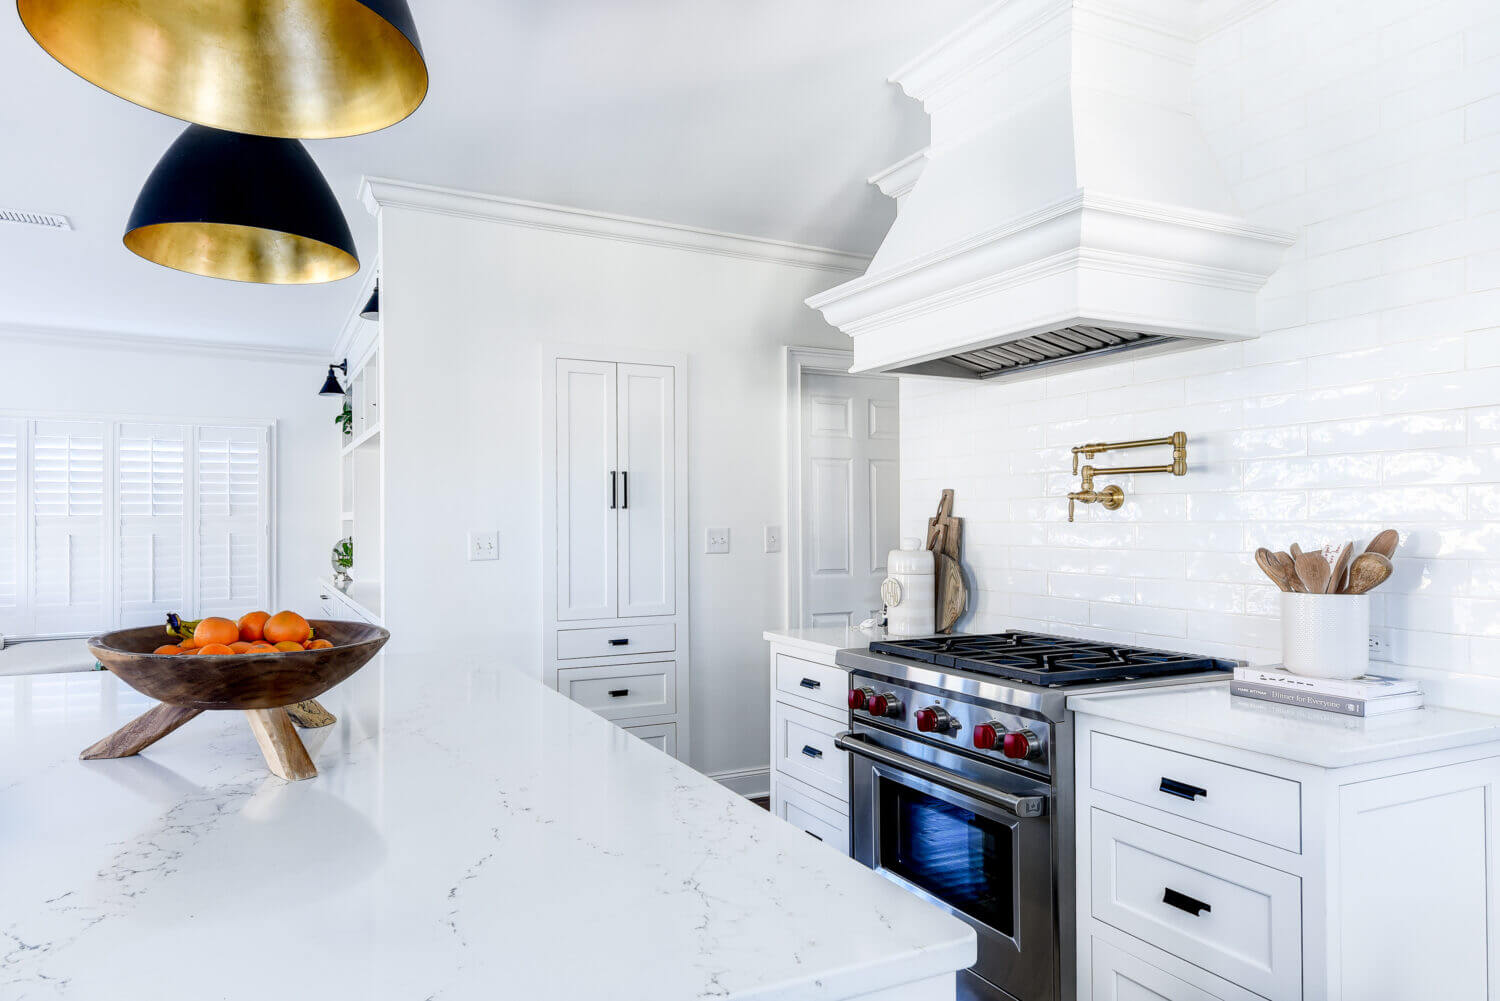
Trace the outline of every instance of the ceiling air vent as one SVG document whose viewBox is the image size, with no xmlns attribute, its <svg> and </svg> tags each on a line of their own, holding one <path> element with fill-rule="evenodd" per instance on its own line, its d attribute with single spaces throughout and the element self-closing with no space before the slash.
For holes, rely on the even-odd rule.
<svg viewBox="0 0 1500 1001">
<path fill-rule="evenodd" d="M 65 216 L 8 209 L 0 209 L 0 222 L 28 225 L 65 230 L 72 230 L 71 222 Z"/>
</svg>

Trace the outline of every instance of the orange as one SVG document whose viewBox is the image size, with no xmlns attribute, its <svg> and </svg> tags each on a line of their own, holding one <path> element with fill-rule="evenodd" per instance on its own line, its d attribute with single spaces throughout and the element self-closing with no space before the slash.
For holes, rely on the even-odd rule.
<svg viewBox="0 0 1500 1001">
<path fill-rule="evenodd" d="M 325 639 L 316 639 L 308 642 L 304 647 L 309 650 L 324 649 L 329 649 L 334 646 L 331 642 Z"/>
<path fill-rule="evenodd" d="M 197 644 L 191 638 L 181 641 L 177 644 L 182 652 L 187 652 L 197 648 L 198 644 Z"/>
<path fill-rule="evenodd" d="M 239 627 L 229 619 L 217 617 L 210 617 L 202 620 L 195 629 L 193 640 L 200 646 L 205 646 L 210 644 L 227 645 L 239 640 Z"/>
<path fill-rule="evenodd" d="M 272 645 L 262 641 L 250 645 L 248 652 L 255 653 L 274 652 L 276 648 Z"/>
<path fill-rule="evenodd" d="M 245 641 L 237 641 L 228 645 L 235 654 L 242 654 L 248 652 L 253 644 Z"/>
<path fill-rule="evenodd" d="M 156 648 L 153 653 L 159 655 L 176 655 L 183 652 L 181 648 L 175 645 L 169 644 Z"/>
<path fill-rule="evenodd" d="M 231 655 L 235 652 L 228 646 L 223 644 L 212 643 L 204 646 L 197 652 L 201 655 L 207 656 L 214 655 Z"/>
<path fill-rule="evenodd" d="M 275 650 L 282 652 L 300 652 L 304 649 L 300 643 L 288 641 L 278 642 L 275 646 Z"/>
<path fill-rule="evenodd" d="M 265 623 L 263 629 L 264 638 L 272 643 L 293 642 L 300 644 L 312 637 L 312 630 L 306 619 L 294 612 L 282 611 L 271 617 Z"/>
<path fill-rule="evenodd" d="M 270 617 L 269 613 L 257 610 L 246 614 L 238 620 L 239 638 L 244 641 L 251 642 L 264 640 L 264 625 Z"/>
</svg>

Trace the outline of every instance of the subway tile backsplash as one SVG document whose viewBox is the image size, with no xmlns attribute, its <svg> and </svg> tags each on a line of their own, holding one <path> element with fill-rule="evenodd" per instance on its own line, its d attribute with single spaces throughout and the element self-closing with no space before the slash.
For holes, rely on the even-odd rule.
<svg viewBox="0 0 1500 1001">
<path fill-rule="evenodd" d="M 966 518 L 965 561 L 977 589 L 962 629 L 1033 628 L 1273 662 L 1279 657 L 1278 596 L 1252 562 L 1254 547 L 1364 540 L 1388 526 L 1404 536 L 1393 579 L 1375 594 L 1373 620 L 1390 638 L 1392 659 L 1419 666 L 1500 676 L 1500 22 L 1491 3 L 1446 2 L 1411 18 L 1408 4 L 1345 5 L 1339 0 L 1276 0 L 1205 40 L 1198 59 L 1197 114 L 1244 210 L 1269 225 L 1293 227 L 1301 236 L 1262 295 L 1262 338 L 1023 383 L 986 385 L 911 378 L 902 379 L 903 535 L 920 535 L 942 487 L 957 489 L 956 513 Z M 1120 512 L 1080 506 L 1075 524 L 1066 522 L 1072 444 L 1165 435 L 1188 431 L 1190 475 L 1121 478 L 1128 499 Z M 1096 466 L 1166 460 L 1137 451 L 1096 457 Z"/>
</svg>

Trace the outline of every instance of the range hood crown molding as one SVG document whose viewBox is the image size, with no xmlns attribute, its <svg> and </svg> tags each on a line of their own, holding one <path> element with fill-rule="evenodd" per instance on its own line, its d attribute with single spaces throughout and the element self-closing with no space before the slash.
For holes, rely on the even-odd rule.
<svg viewBox="0 0 1500 1001">
<path fill-rule="evenodd" d="M 1257 336 L 1257 297 L 1294 235 L 1242 219 L 1188 105 L 1201 0 L 1000 0 L 891 76 L 932 115 L 932 145 L 869 179 L 899 200 L 897 218 L 866 274 L 806 300 L 854 340 L 855 370 L 922 373 L 984 379 L 1021 377 Z"/>
</svg>

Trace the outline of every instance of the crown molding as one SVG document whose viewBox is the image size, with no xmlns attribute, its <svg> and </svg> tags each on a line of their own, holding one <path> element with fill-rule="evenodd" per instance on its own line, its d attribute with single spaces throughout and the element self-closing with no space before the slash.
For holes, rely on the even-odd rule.
<svg viewBox="0 0 1500 1001">
<path fill-rule="evenodd" d="M 377 215 L 382 208 L 395 207 L 625 242 L 845 274 L 862 274 L 870 260 L 869 256 L 830 249 L 645 219 L 382 178 L 366 177 L 360 185 L 360 199 L 370 213 Z"/>
<path fill-rule="evenodd" d="M 232 357 L 259 361 L 295 363 L 308 362 L 326 363 L 326 350 L 259 345 L 240 342 L 218 342 L 168 336 L 141 335 L 99 330 L 4 323 L 0 323 L 0 346 L 9 343 L 33 343 L 43 345 L 148 352 L 171 351 L 205 356 Z"/>
<path fill-rule="evenodd" d="M 352 304 L 329 356 L 335 361 L 348 358 L 352 348 L 373 322 L 365 319 L 360 315 L 364 305 L 369 299 L 379 279 L 379 267 L 371 269 L 370 273 L 360 287 L 360 291 Z"/>
<path fill-rule="evenodd" d="M 929 148 L 923 148 L 867 178 L 867 183 L 874 185 L 885 195 L 899 201 L 910 191 L 927 165 L 929 157 Z"/>
</svg>

